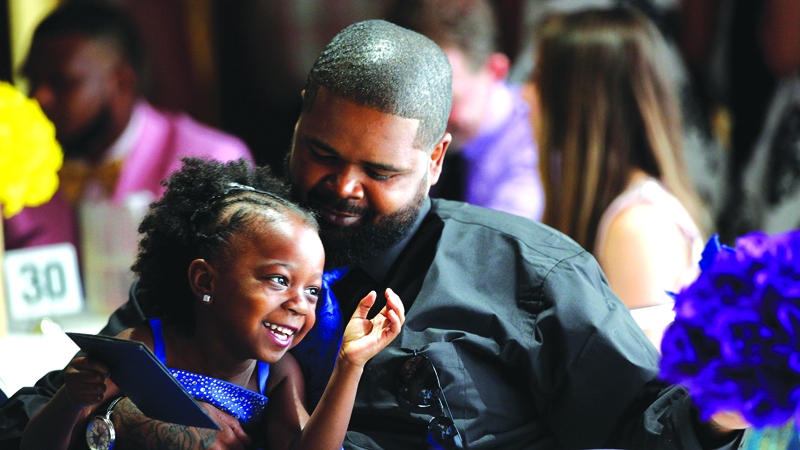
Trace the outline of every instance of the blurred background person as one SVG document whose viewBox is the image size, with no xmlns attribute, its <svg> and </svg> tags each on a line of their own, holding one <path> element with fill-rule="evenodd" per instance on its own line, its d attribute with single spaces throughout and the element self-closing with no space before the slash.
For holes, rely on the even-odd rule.
<svg viewBox="0 0 800 450">
<path fill-rule="evenodd" d="M 675 291 L 695 278 L 704 241 L 701 231 L 707 229 L 709 221 L 687 178 L 681 151 L 682 138 L 678 100 L 673 84 L 659 64 L 664 40 L 650 20 L 633 9 L 620 6 L 548 15 L 538 30 L 536 45 L 536 68 L 531 79 L 536 132 L 546 198 L 543 222 L 567 234 L 595 255 L 606 275 L 612 289 L 632 311 L 637 321 L 657 347 L 664 328 L 672 319 L 671 300 L 665 291 Z"/>
<path fill-rule="evenodd" d="M 692 77 L 681 52 L 681 33 L 684 27 L 682 12 L 688 2 L 677 0 L 525 0 L 519 19 L 522 23 L 521 34 L 522 49 L 515 59 L 509 78 L 513 82 L 523 82 L 529 78 L 535 64 L 534 54 L 532 47 L 535 41 L 533 37 L 542 17 L 553 12 L 572 12 L 588 8 L 606 8 L 623 5 L 633 8 L 649 18 L 661 33 L 667 49 L 660 54 L 661 66 L 675 82 L 679 102 L 683 139 L 682 150 L 690 181 L 710 215 L 717 220 L 722 213 L 729 196 L 727 191 L 729 186 L 728 169 L 730 124 L 725 114 L 707 102 L 704 96 L 708 92 Z"/>
<path fill-rule="evenodd" d="M 763 120 L 756 122 L 758 126 L 758 137 L 749 148 L 752 153 L 743 168 L 741 184 L 748 205 L 744 211 L 754 211 L 758 213 L 749 227 L 733 231 L 740 233 L 758 230 L 773 234 L 800 228 L 800 0 L 769 0 L 760 2 L 762 9 L 759 23 L 757 43 L 774 83 L 769 95 L 765 97 L 765 108 Z"/>
<path fill-rule="evenodd" d="M 713 95 L 711 99 L 724 105 L 732 116 L 731 195 L 720 228 L 724 241 L 732 245 L 736 237 L 757 230 L 774 233 L 797 229 L 800 225 L 800 87 L 800 0 L 765 0 L 721 2 L 709 0 L 698 0 L 685 3 L 684 51 L 696 77 Z"/>
<path fill-rule="evenodd" d="M 719 221 L 721 240 L 733 246 L 737 237 L 756 230 L 774 233 L 797 229 L 800 225 L 800 144 L 800 79 L 797 72 L 800 67 L 800 0 L 693 0 L 682 2 L 682 50 L 692 74 L 706 101 L 717 109 L 725 111 L 731 122 L 730 151 L 727 155 L 730 179 L 728 200 Z"/>
<path fill-rule="evenodd" d="M 453 69 L 453 103 L 448 123 L 448 130 L 454 138 L 445 160 L 443 176 L 431 192 L 433 196 L 465 201 L 472 204 L 515 214 L 539 221 L 544 207 L 542 190 L 537 167 L 537 151 L 529 123 L 529 108 L 520 93 L 520 89 L 506 82 L 510 64 L 509 57 L 500 51 L 497 15 L 490 0 L 397 0 L 389 9 L 389 20 L 399 25 L 425 35 L 442 47 Z"/>
<path fill-rule="evenodd" d="M 4 223 L 6 249 L 12 249 L 64 242 L 72 243 L 79 250 L 87 299 L 102 312 L 110 312 L 125 299 L 132 279 L 129 269 L 136 251 L 137 227 L 148 205 L 164 191 L 160 181 L 180 167 L 180 157 L 190 156 L 229 160 L 243 158 L 252 159 L 247 148 L 239 139 L 199 123 L 185 114 L 164 112 L 153 107 L 142 97 L 140 87 L 144 58 L 136 31 L 126 15 L 108 3 L 90 2 L 66 2 L 37 26 L 23 72 L 29 82 L 30 96 L 38 101 L 46 115 L 55 125 L 57 138 L 65 152 L 65 163 L 59 174 L 60 188 L 51 201 L 37 208 L 28 208 Z"/>
</svg>

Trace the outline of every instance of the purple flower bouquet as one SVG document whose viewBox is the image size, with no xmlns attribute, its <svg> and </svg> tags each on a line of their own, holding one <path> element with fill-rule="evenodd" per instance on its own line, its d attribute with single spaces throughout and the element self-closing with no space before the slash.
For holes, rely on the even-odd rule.
<svg viewBox="0 0 800 450">
<path fill-rule="evenodd" d="M 738 239 L 735 249 L 720 244 L 717 235 L 706 245 L 700 265 L 703 272 L 694 283 L 675 295 L 675 319 L 666 332 L 662 341 L 661 375 L 667 381 L 685 386 L 691 392 L 704 420 L 719 411 L 738 411 L 755 427 L 780 426 L 792 418 L 800 419 L 800 230 L 772 236 L 761 233 L 752 233 Z"/>
</svg>

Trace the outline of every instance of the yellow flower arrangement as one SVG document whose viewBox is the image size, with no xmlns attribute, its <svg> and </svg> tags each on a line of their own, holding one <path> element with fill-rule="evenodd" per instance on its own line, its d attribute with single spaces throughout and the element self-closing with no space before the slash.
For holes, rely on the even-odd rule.
<svg viewBox="0 0 800 450">
<path fill-rule="evenodd" d="M 63 155 L 60 146 L 55 138 L 55 128 L 44 114 L 36 101 L 28 98 L 7 82 L 0 82 L 0 204 L 5 218 L 11 217 L 27 206 L 36 206 L 48 201 L 58 188 L 58 171 L 62 165 Z"/>
</svg>

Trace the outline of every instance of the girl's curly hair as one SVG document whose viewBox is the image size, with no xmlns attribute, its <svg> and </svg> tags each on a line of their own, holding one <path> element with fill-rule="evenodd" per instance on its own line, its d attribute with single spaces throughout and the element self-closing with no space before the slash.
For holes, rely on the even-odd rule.
<svg viewBox="0 0 800 450">
<path fill-rule="evenodd" d="M 285 214 L 294 213 L 313 228 L 318 230 L 318 223 L 312 214 L 289 200 L 290 188 L 266 167 L 253 168 L 246 159 L 226 163 L 194 158 L 185 158 L 181 169 L 161 183 L 167 188 L 162 198 L 153 204 L 137 230 L 142 234 L 137 258 L 131 269 L 138 277 L 137 295 L 146 317 L 160 317 L 183 327 L 191 333 L 194 321 L 191 305 L 194 299 L 187 273 L 190 263 L 196 259 L 204 259 L 212 263 L 224 257 L 230 237 L 250 224 L 259 211 L 267 210 Z"/>
</svg>

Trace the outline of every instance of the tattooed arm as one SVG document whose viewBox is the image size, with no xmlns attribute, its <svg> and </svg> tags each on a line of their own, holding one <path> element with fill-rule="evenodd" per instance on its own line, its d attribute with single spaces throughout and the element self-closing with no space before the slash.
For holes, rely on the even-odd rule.
<svg viewBox="0 0 800 450">
<path fill-rule="evenodd" d="M 220 430 L 190 427 L 154 420 L 143 415 L 139 410 L 129 399 L 125 398 L 116 405 L 112 418 L 117 434 L 116 439 L 115 450 L 139 449 L 154 450 L 244 450 L 252 441 L 242 429 L 238 421 L 231 416 L 205 403 L 200 403 L 220 427 Z"/>
</svg>

